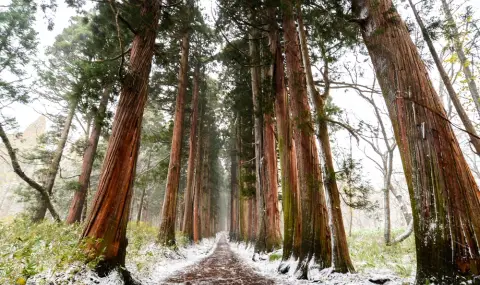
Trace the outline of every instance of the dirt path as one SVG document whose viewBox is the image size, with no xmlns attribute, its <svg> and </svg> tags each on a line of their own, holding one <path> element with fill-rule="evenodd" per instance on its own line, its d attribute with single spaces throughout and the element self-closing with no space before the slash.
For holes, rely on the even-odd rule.
<svg viewBox="0 0 480 285">
<path fill-rule="evenodd" d="M 275 282 L 260 275 L 255 272 L 247 265 L 241 262 L 239 257 L 231 251 L 230 247 L 224 235 L 222 235 L 218 242 L 216 247 L 213 253 L 198 263 L 184 269 L 183 272 L 179 272 L 175 275 L 165 280 L 162 284 L 174 284 L 178 283 L 191 284 L 237 284 L 266 285 L 275 284 Z"/>
</svg>

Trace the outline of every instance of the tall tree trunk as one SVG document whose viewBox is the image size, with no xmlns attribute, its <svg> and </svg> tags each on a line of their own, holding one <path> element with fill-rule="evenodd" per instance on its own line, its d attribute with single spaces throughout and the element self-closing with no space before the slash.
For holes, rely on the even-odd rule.
<svg viewBox="0 0 480 285">
<path fill-rule="evenodd" d="M 183 233 L 187 236 L 190 241 L 193 240 L 193 225 L 192 221 L 193 209 L 193 196 L 195 164 L 196 153 L 195 153 L 197 146 L 197 124 L 199 113 L 198 109 L 199 109 L 198 103 L 199 99 L 199 88 L 200 64 L 198 61 L 195 67 L 193 81 L 193 88 L 192 109 L 190 138 L 189 153 L 187 171 L 187 181 L 186 185 L 184 202 L 185 204 L 184 209 L 184 213 L 182 229 Z"/>
<path fill-rule="evenodd" d="M 421 29 L 423 37 L 427 44 L 439 72 L 442 80 L 452 102 L 466 130 L 467 131 L 476 154 L 480 156 L 480 139 L 473 124 L 462 105 L 455 91 L 448 75 L 435 49 L 429 33 L 422 20 L 415 6 L 411 0 L 408 1 L 414 13 L 417 22 Z M 470 74 L 470 75 L 467 79 L 469 83 L 469 87 L 472 86 L 471 90 L 474 90 L 472 97 L 474 93 L 478 97 L 475 80 L 471 78 L 471 74 L 468 66 L 463 66 L 464 70 L 466 68 Z M 477 97 L 475 105 L 480 106 Z M 460 53 L 464 53 L 462 48 L 460 45 Z M 466 58 L 464 63 L 462 60 L 462 65 L 466 64 Z M 460 54 L 458 58 L 461 58 Z M 457 44 L 455 40 L 455 45 Z"/>
<path fill-rule="evenodd" d="M 325 108 L 325 102 L 328 95 L 329 97 L 329 90 L 328 83 L 323 97 L 319 92 L 314 85 L 305 29 L 301 12 L 300 2 L 297 2 L 297 16 L 299 27 L 299 35 L 303 61 L 304 62 L 307 88 L 308 92 L 312 98 L 317 112 L 317 120 L 319 128 L 319 137 L 324 165 L 324 184 L 329 196 L 331 220 L 332 248 L 332 263 L 334 271 L 343 273 L 355 271 L 350 257 L 349 252 L 343 219 L 340 195 L 337 183 L 329 137 L 329 133 L 327 123 L 327 116 Z M 325 59 L 325 69 L 324 71 L 325 81 L 328 82 L 328 60 Z M 322 56 L 326 57 L 325 52 Z"/>
<path fill-rule="evenodd" d="M 189 31 L 187 30 L 183 36 L 181 46 L 181 54 L 180 67 L 178 79 L 178 91 L 176 101 L 173 132 L 172 139 L 170 159 L 165 192 L 165 196 L 162 209 L 162 216 L 158 238 L 158 242 L 163 245 L 170 246 L 175 246 L 175 232 L 176 210 L 178 190 L 180 177 L 181 161 L 181 151 L 183 127 L 185 102 L 185 96 L 188 77 L 187 78 L 189 47 Z"/>
<path fill-rule="evenodd" d="M 301 234 L 298 238 L 301 244 L 299 256 L 299 262 L 296 273 L 297 277 L 306 279 L 309 263 L 313 256 L 314 252 L 324 252 L 324 256 L 316 256 L 315 259 L 320 267 L 330 267 L 330 253 L 326 249 L 330 248 L 330 238 L 328 226 L 328 217 L 321 176 L 320 166 L 318 162 L 318 156 L 310 110 L 307 96 L 305 75 L 301 63 L 301 54 L 295 24 L 292 0 L 283 0 L 282 4 L 283 10 L 283 24 L 288 82 L 291 96 L 290 105 L 293 116 L 297 163 L 299 192 L 301 208 Z M 325 236 L 314 236 L 323 232 Z M 319 210 L 322 214 L 318 215 Z"/>
<path fill-rule="evenodd" d="M 97 191 L 94 199 L 93 206 L 81 237 L 96 241 L 89 244 L 88 251 L 90 256 L 104 256 L 99 265 L 99 271 L 104 273 L 117 266 L 125 266 L 125 260 L 127 243 L 126 232 L 128 217 L 132 195 L 132 189 L 140 140 L 142 117 L 147 96 L 149 76 L 152 63 L 152 59 L 155 49 L 155 42 L 160 12 L 160 2 L 156 0 L 148 0 L 141 3 L 140 12 L 143 20 L 142 24 L 134 38 L 131 49 L 128 70 L 122 82 L 120 99 L 114 119 L 113 127 L 108 146 Z"/>
<path fill-rule="evenodd" d="M 476 195 L 479 191 L 468 165 L 463 156 L 439 98 L 428 76 L 428 72 L 420 57 L 404 23 L 390 0 L 352 0 L 354 12 L 360 19 L 362 35 L 370 55 L 386 101 L 402 160 L 411 200 L 414 223 L 417 257 L 417 285 L 432 282 L 444 284 L 459 284 L 462 275 L 469 276 L 477 274 L 480 267 L 479 241 L 480 233 L 480 201 Z"/>
<path fill-rule="evenodd" d="M 234 132 L 234 136 L 232 136 L 231 149 L 231 166 L 230 170 L 231 176 L 231 184 L 230 207 L 230 233 L 229 235 L 231 240 L 238 240 L 238 218 L 237 220 L 238 214 L 238 182 L 238 153 L 237 144 L 239 135 L 237 131 L 238 130 L 237 125 L 239 122 L 238 112 L 237 117 L 234 124 L 235 131 Z"/>
<path fill-rule="evenodd" d="M 255 245 L 255 252 L 266 252 L 266 224 L 264 211 L 265 209 L 264 190 L 263 168 L 261 164 L 263 157 L 263 112 L 261 104 L 261 72 L 260 67 L 259 34 L 254 27 L 253 30 L 249 35 L 249 40 L 250 62 L 251 66 L 250 70 L 251 76 L 252 95 L 254 116 L 254 133 L 255 165 L 255 187 L 257 220 L 255 226 L 257 235 Z"/>
<path fill-rule="evenodd" d="M 294 244 L 295 222 L 301 221 L 296 216 L 298 206 L 296 202 L 298 194 L 297 182 L 298 180 L 297 176 L 294 144 L 293 140 L 288 107 L 288 98 L 285 88 L 283 59 L 280 42 L 275 31 L 275 39 L 271 35 L 270 45 L 271 51 L 274 56 L 273 70 L 275 83 L 275 109 L 278 137 L 278 145 L 280 157 L 281 169 L 282 202 L 284 215 L 284 229 L 283 254 L 282 258 L 285 262 L 291 257 L 294 252 L 293 248 Z"/>
<path fill-rule="evenodd" d="M 278 32 L 278 27 L 276 23 L 276 7 L 273 6 L 268 8 L 269 28 L 269 40 L 271 47 L 269 53 L 272 63 L 265 73 L 266 83 L 270 86 L 264 89 L 268 99 L 264 100 L 263 129 L 263 151 L 264 157 L 263 161 L 264 195 L 264 201 L 265 211 L 264 213 L 266 234 L 265 241 L 266 251 L 269 252 L 281 247 L 282 241 L 282 237 L 280 229 L 280 215 L 278 207 L 278 181 L 277 156 L 275 144 L 274 121 L 273 115 L 274 111 L 274 100 L 277 95 L 275 77 L 275 53 L 277 44 Z M 279 86 L 281 94 L 284 92 L 284 86 Z"/>
<path fill-rule="evenodd" d="M 201 119 L 199 126 L 199 134 L 197 142 L 196 158 L 195 167 L 195 180 L 193 200 L 193 226 L 192 224 L 193 232 L 193 242 L 198 243 L 201 238 L 200 231 L 200 205 L 200 197 L 202 192 L 201 187 L 202 189 L 203 164 L 204 150 L 203 125 L 202 114 Z"/>
<path fill-rule="evenodd" d="M 79 99 L 75 97 L 69 104 L 68 114 L 65 120 L 62 132 L 52 159 L 48 167 L 46 178 L 44 185 L 45 189 L 50 197 L 54 196 L 53 195 L 53 188 L 58 171 L 60 167 L 60 164 L 68 137 L 75 112 L 78 105 Z M 44 219 L 47 211 L 47 206 L 46 201 L 39 196 L 38 200 L 39 204 L 35 207 L 33 212 L 32 221 L 38 222 Z"/>
<path fill-rule="evenodd" d="M 446 28 L 449 36 L 453 41 L 454 48 L 460 61 L 461 66 L 466 79 L 468 84 L 468 87 L 476 107 L 477 111 L 480 117 L 480 97 L 478 88 L 476 84 L 475 77 L 471 71 L 468 59 L 464 51 L 459 32 L 448 3 L 447 0 L 441 0 L 442 6 L 446 17 L 447 23 Z M 443 74 L 442 77 L 443 80 Z M 478 149 L 477 152 L 478 155 Z"/>
<path fill-rule="evenodd" d="M 77 189 L 74 194 L 66 221 L 67 224 L 71 224 L 76 222 L 80 222 L 89 184 L 94 161 L 102 126 L 104 119 L 111 89 L 110 86 L 104 89 L 99 105 L 98 111 L 94 120 L 94 125 L 88 141 L 88 145 L 83 156 L 82 169 L 79 179 L 79 184 Z"/>
</svg>

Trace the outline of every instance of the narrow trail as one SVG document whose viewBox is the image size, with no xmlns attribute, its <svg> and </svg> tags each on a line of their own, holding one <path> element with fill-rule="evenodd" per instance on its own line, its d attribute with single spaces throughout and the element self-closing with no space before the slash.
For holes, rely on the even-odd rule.
<svg viewBox="0 0 480 285">
<path fill-rule="evenodd" d="M 220 284 L 239 284 L 266 285 L 275 284 L 275 282 L 260 275 L 247 265 L 241 261 L 239 257 L 232 251 L 226 239 L 225 235 L 222 235 L 218 242 L 214 251 L 211 255 L 205 258 L 198 263 L 184 269 L 183 272 L 179 272 L 175 275 L 166 279 L 162 284 Z"/>
</svg>

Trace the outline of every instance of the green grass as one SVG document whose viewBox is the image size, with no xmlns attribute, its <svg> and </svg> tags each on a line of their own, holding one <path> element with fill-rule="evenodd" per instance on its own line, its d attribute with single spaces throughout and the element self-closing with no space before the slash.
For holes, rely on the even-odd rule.
<svg viewBox="0 0 480 285">
<path fill-rule="evenodd" d="M 389 268 L 401 277 L 409 277 L 414 272 L 416 264 L 415 249 L 413 235 L 401 243 L 387 247 L 384 242 L 382 231 L 356 231 L 348 239 L 350 252 L 352 260 L 357 271 L 364 272 L 374 268 Z M 392 232 L 393 238 L 403 232 L 400 230 L 396 230 Z"/>
<path fill-rule="evenodd" d="M 269 255 L 269 260 L 270 262 L 274 261 L 279 260 L 282 258 L 282 254 L 278 253 L 273 253 Z"/>
</svg>

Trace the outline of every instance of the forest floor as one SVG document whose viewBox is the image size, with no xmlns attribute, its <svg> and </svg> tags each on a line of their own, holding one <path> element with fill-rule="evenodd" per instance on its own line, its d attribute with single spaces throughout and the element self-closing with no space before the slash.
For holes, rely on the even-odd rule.
<svg viewBox="0 0 480 285">
<path fill-rule="evenodd" d="M 271 279 L 260 275 L 242 261 L 241 258 L 230 249 L 230 244 L 228 243 L 225 235 L 221 234 L 214 251 L 211 255 L 205 258 L 198 263 L 183 270 L 177 274 L 165 280 L 166 284 L 171 283 L 177 284 L 179 283 L 190 284 L 233 284 L 269 285 L 277 283 Z"/>
<path fill-rule="evenodd" d="M 361 230 L 354 232 L 348 238 L 350 252 L 357 274 L 344 274 L 332 273 L 329 269 L 319 270 L 312 266 L 309 271 L 309 280 L 297 280 L 293 274 L 297 262 L 289 261 L 290 269 L 287 274 L 278 274 L 278 268 L 281 262 L 282 250 L 259 256 L 254 254 L 253 243 L 228 241 L 226 232 L 220 233 L 215 237 L 202 239 L 198 244 L 191 244 L 181 233 L 177 233 L 177 247 L 167 248 L 155 244 L 159 228 L 143 223 L 130 223 L 127 232 L 129 243 L 127 249 L 126 268 L 141 285 L 153 285 L 173 283 L 208 284 L 325 284 L 329 285 L 374 284 L 369 280 L 382 281 L 387 285 L 411 284 L 415 274 L 415 254 L 413 236 L 399 244 L 387 247 L 383 241 L 382 231 L 376 230 Z M 117 270 L 104 277 L 99 277 L 92 269 L 95 264 L 90 262 L 83 249 L 83 244 L 78 242 L 78 238 L 81 233 L 82 225 L 69 226 L 51 221 L 46 221 L 36 224 L 20 217 L 15 219 L 0 221 L 0 284 L 17 284 L 38 285 L 42 284 L 97 285 L 124 285 L 121 275 Z M 395 235 L 402 231 L 398 230 Z"/>
<path fill-rule="evenodd" d="M 291 268 L 287 274 L 280 274 L 277 269 L 281 262 L 281 250 L 265 255 L 254 254 L 253 246 L 242 242 L 231 242 L 227 240 L 227 233 L 219 233 L 214 251 L 193 265 L 186 266 L 162 280 L 158 284 L 250 284 L 254 285 L 273 284 L 306 284 L 371 285 L 376 284 L 397 285 L 410 284 L 413 280 L 412 272 L 403 276 L 390 268 L 398 269 L 393 260 L 383 261 L 384 266 L 379 266 L 385 253 L 374 254 L 376 248 L 370 247 L 370 257 L 365 256 L 363 252 L 354 252 L 352 257 L 361 258 L 364 262 L 356 261 L 360 273 L 349 274 L 332 273 L 330 269 L 318 270 L 313 265 L 309 271 L 309 280 L 297 280 L 293 274 L 296 262 L 292 261 L 287 263 Z M 369 268 L 369 258 L 375 258 L 377 262 L 374 267 Z"/>
</svg>

